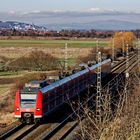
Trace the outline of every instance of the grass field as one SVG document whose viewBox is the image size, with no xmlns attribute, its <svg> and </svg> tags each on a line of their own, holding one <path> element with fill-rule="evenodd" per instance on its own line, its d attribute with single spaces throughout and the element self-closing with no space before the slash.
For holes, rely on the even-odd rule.
<svg viewBox="0 0 140 140">
<path fill-rule="evenodd" d="M 40 40 L 30 39 L 32 40 L 24 39 L 16 39 L 18 40 L 14 39 L 15 40 L 11 39 L 6 39 L 8 40 L 2 39 L 4 40 L 0 40 L 0 47 L 35 47 L 39 48 L 37 47 L 50 48 L 63 48 L 65 45 L 65 43 L 68 43 L 68 47 L 79 47 L 77 48 L 81 47 L 79 48 L 84 47 L 92 47 L 96 46 L 96 41 L 92 40 L 94 41 L 90 40 L 91 41 L 83 40 Z M 99 42 L 101 46 L 103 46 L 107 45 L 108 41 L 104 40 L 103 40 Z"/>
<path fill-rule="evenodd" d="M 48 40 L 30 39 L 0 39 L 0 56 L 5 57 L 11 59 L 11 58 L 13 59 L 18 58 L 24 55 L 26 55 L 33 51 L 38 50 L 48 53 L 58 58 L 63 59 L 65 54 L 65 43 L 68 43 L 68 58 L 71 59 L 69 63 L 73 62 L 71 60 L 80 56 L 84 56 L 88 55 L 92 48 L 95 48 L 96 44 L 96 41 L 94 40 Z M 103 40 L 99 41 L 99 46 L 103 47 L 107 46 L 107 45 L 109 41 L 107 40 Z"/>
<path fill-rule="evenodd" d="M 42 51 L 46 53 L 48 53 L 57 58 L 58 58 L 58 61 L 61 61 L 62 65 L 64 63 L 65 53 L 65 43 L 68 43 L 68 47 L 67 51 L 68 55 L 68 66 L 74 66 L 76 63 L 77 58 L 86 56 L 90 53 L 92 49 L 96 47 L 97 40 L 84 40 L 86 39 L 80 40 L 48 40 L 30 39 L 32 38 L 28 39 L 22 38 L 24 39 L 0 39 L 0 58 L 3 57 L 4 57 L 10 61 L 17 61 L 15 60 L 23 56 L 26 56 L 32 52 L 38 50 L 38 51 Z M 4 72 L 0 72 L 0 76 L 10 76 L 17 75 L 17 73 Z M 107 46 L 107 45 L 109 41 L 107 40 L 102 40 L 98 42 L 101 47 Z"/>
</svg>

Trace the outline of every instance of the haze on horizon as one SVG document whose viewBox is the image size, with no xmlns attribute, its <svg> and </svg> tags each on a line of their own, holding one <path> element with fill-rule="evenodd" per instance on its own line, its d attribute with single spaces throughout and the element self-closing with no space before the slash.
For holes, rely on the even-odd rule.
<svg viewBox="0 0 140 140">
<path fill-rule="evenodd" d="M 100 0 L 69 0 L 71 1 L 63 0 L 4 0 L 0 0 L 1 8 L 0 7 L 0 12 L 15 12 L 19 11 L 22 12 L 41 11 L 52 11 L 56 10 L 73 11 L 82 11 L 94 8 L 95 10 L 102 9 L 110 9 L 120 11 L 127 11 L 140 12 L 140 1 L 138 0 Z"/>
</svg>

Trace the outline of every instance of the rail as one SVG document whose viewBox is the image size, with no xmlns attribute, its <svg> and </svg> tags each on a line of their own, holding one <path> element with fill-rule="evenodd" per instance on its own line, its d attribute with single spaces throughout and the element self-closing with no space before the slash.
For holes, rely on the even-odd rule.
<svg viewBox="0 0 140 140">
<path fill-rule="evenodd" d="M 0 137 L 1 140 L 4 139 L 8 138 L 10 136 L 16 132 L 17 131 L 23 128 L 25 125 L 21 124 L 19 124 L 19 125 L 14 127 L 8 131 L 2 134 Z"/>
<path fill-rule="evenodd" d="M 125 59 L 125 61 L 123 60 L 120 62 L 112 68 L 111 72 L 113 73 L 114 72 L 124 65 L 125 65 L 126 61 Z M 133 58 L 137 56 L 135 55 L 137 54 L 133 55 L 129 57 L 129 61 L 133 59 Z"/>
<path fill-rule="evenodd" d="M 53 128 L 47 133 L 43 133 L 43 137 L 41 134 L 38 138 L 37 136 L 37 139 L 54 139 L 58 134 L 59 138 L 59 139 L 63 139 L 67 137 L 74 129 L 79 124 L 78 120 L 74 121 L 69 121 L 75 114 L 76 116 L 76 114 L 80 109 L 81 108 L 89 102 L 95 95 L 93 95 L 89 97 L 87 101 L 82 104 L 78 105 L 80 106 L 68 116 L 64 119 L 57 125 Z M 25 126 L 29 128 L 24 131 L 21 132 L 23 133 L 17 134 L 19 135 L 15 138 L 20 138 L 20 139 L 24 137 L 25 136 L 30 133 L 38 127 L 40 125 L 36 125 L 30 126 L 24 125 L 22 124 L 14 128 L 0 136 L 0 139 L 10 138 L 11 136 L 16 134 L 16 132 L 20 131 L 18 130 L 23 130 Z M 112 69 L 112 72 L 114 72 L 118 71 L 119 68 L 120 70 L 118 74 L 115 76 L 117 77 L 122 73 L 124 73 L 126 69 L 125 65 L 126 61 L 126 60 L 121 62 Z M 137 65 L 138 61 L 138 59 L 136 62 L 136 55 L 134 55 L 129 58 L 130 64 L 129 68 L 127 69 L 131 70 L 132 69 Z M 123 69 L 120 69 L 121 68 L 123 67 Z M 105 84 L 104 88 L 106 86 Z M 110 82 L 111 84 L 111 81 Z"/>
</svg>

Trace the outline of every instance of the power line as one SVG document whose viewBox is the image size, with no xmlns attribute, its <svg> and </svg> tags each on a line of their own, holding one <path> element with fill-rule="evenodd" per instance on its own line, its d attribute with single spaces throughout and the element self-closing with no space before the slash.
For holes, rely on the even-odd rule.
<svg viewBox="0 0 140 140">
<path fill-rule="evenodd" d="M 140 39 L 138 37 L 137 51 L 138 49 L 138 72 L 140 75 Z M 140 86 L 140 82 L 139 80 L 139 84 Z"/>
<path fill-rule="evenodd" d="M 127 109 L 128 101 L 127 97 L 128 99 L 128 93 L 129 95 L 128 91 L 129 93 L 129 69 L 128 71 L 129 65 L 129 48 L 128 50 L 129 46 L 127 43 L 126 50 L 126 65 L 125 78 L 125 90 L 124 88 L 125 94 L 126 108 Z"/>
<path fill-rule="evenodd" d="M 114 50 L 115 46 L 115 41 L 113 37 L 112 39 L 112 62 L 114 62 L 115 52 L 114 54 L 115 48 Z"/>
<path fill-rule="evenodd" d="M 99 122 L 100 124 L 101 122 L 101 97 L 102 99 L 101 94 L 101 66 L 98 66 L 97 71 L 97 87 L 96 91 L 97 89 L 96 93 L 97 91 L 96 96 L 96 115 L 97 119 Z M 101 52 L 99 50 L 99 41 L 97 41 L 96 51 L 97 55 L 97 60 L 99 65 L 101 62 Z"/>
</svg>

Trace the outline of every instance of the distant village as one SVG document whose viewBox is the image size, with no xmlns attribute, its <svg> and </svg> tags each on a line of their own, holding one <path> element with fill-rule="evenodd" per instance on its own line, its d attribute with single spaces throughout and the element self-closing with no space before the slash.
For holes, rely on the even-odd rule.
<svg viewBox="0 0 140 140">
<path fill-rule="evenodd" d="M 2 37 L 6 36 L 10 37 L 15 36 L 24 36 L 41 37 L 57 37 L 61 39 L 67 39 L 72 37 L 73 38 L 108 38 L 112 37 L 116 30 L 97 30 L 93 29 L 89 30 L 69 29 L 55 30 L 51 30 L 44 27 L 33 25 L 35 24 L 29 24 L 17 22 L 4 22 L 0 21 L 0 36 Z M 140 29 L 136 30 L 130 30 L 137 36 L 135 37 L 140 37 Z"/>
</svg>

